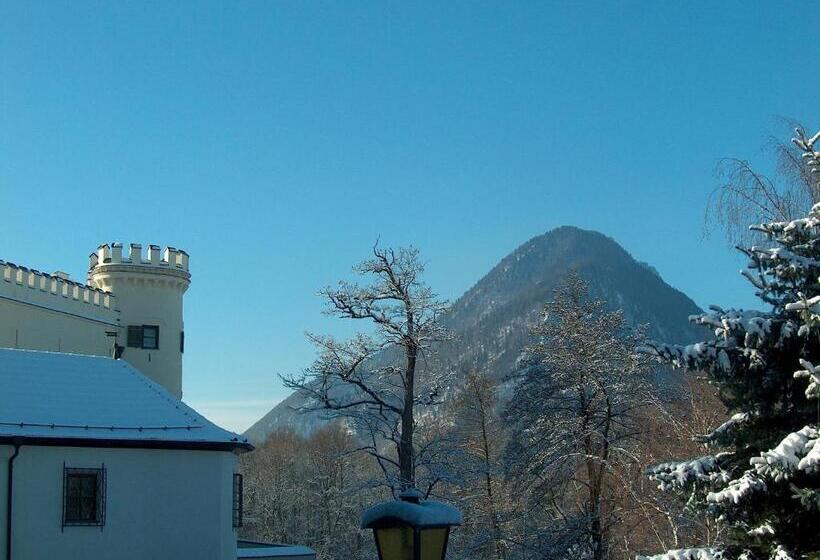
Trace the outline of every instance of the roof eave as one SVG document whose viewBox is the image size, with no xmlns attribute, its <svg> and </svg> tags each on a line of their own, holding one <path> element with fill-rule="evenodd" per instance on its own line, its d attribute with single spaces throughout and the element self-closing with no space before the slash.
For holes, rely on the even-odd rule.
<svg viewBox="0 0 820 560">
<path fill-rule="evenodd" d="M 236 452 L 246 452 L 254 450 L 254 446 L 248 442 L 238 441 L 193 441 L 171 440 L 143 440 L 131 439 L 56 437 L 13 435 L 0 435 L 0 444 L 23 445 L 57 447 L 79 447 L 102 448 L 137 449 L 201 450 Z"/>
</svg>

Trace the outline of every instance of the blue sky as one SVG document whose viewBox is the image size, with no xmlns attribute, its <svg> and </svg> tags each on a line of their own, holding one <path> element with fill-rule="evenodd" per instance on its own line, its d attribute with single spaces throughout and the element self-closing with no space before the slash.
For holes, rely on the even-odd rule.
<svg viewBox="0 0 820 560">
<path fill-rule="evenodd" d="M 742 263 L 720 238 L 702 239 L 703 205 L 716 182 L 713 172 L 718 157 L 739 156 L 768 165 L 762 147 L 770 133 L 785 134 L 777 117 L 790 117 L 817 128 L 818 81 L 809 56 L 820 19 L 820 12 L 798 2 L 535 2 L 331 2 L 5 2 L 0 3 L 0 258 L 45 270 L 64 269 L 83 279 L 88 254 L 102 241 L 171 244 L 189 251 L 194 281 L 186 297 L 185 399 L 228 428 L 244 429 L 286 394 L 275 374 L 303 369 L 313 358 L 304 331 L 339 332 L 340 326 L 323 316 L 315 290 L 344 276 L 379 237 L 387 245 L 416 244 L 429 264 L 427 280 L 443 296 L 454 300 L 518 244 L 559 225 L 570 224 L 605 232 L 700 304 L 754 305 L 751 293 L 737 273 Z"/>
</svg>

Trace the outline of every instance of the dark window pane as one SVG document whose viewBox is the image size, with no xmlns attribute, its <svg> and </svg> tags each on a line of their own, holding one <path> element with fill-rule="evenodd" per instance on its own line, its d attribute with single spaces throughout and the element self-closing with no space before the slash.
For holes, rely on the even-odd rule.
<svg viewBox="0 0 820 560">
<path fill-rule="evenodd" d="M 233 527 L 242 527 L 243 521 L 243 478 L 241 474 L 237 473 L 233 475 L 233 510 L 232 514 L 233 520 Z"/>
<path fill-rule="evenodd" d="M 142 327 L 143 331 L 143 341 L 142 348 L 147 349 L 158 349 L 159 330 L 159 326 L 149 326 L 147 325 Z"/>
<path fill-rule="evenodd" d="M 104 469 L 84 469 L 64 468 L 64 526 L 79 525 L 103 525 L 103 518 L 102 511 L 104 496 Z"/>
<path fill-rule="evenodd" d="M 143 344 L 143 326 L 132 326 L 127 327 L 127 346 L 130 347 L 142 348 Z"/>
</svg>

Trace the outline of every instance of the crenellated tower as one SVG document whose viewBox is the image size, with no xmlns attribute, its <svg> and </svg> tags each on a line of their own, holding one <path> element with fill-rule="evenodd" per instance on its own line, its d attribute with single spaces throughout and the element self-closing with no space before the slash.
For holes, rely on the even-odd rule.
<svg viewBox="0 0 820 560">
<path fill-rule="evenodd" d="M 162 250 L 156 245 L 149 245 L 145 259 L 140 244 L 131 244 L 128 256 L 124 256 L 122 243 L 103 244 L 90 256 L 88 285 L 109 292 L 116 298 L 120 325 L 117 339 L 122 358 L 181 398 L 182 394 L 182 356 L 184 349 L 183 297 L 190 284 L 189 257 L 185 251 L 169 247 Z"/>
</svg>

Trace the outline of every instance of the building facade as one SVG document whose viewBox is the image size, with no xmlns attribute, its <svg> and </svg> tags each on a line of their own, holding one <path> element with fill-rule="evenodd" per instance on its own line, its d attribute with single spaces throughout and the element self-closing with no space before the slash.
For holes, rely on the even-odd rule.
<svg viewBox="0 0 820 560">
<path fill-rule="evenodd" d="M 0 260 L 0 347 L 107 356 L 124 359 L 178 397 L 182 398 L 182 361 L 184 349 L 183 297 L 190 284 L 189 257 L 185 251 L 169 247 L 162 250 L 159 246 L 149 245 L 146 253 L 139 244 L 131 244 L 126 255 L 122 243 L 103 244 L 90 256 L 87 282 L 75 282 L 62 272 L 47 273 Z"/>
<path fill-rule="evenodd" d="M 253 448 L 244 438 L 216 426 L 125 361 L 105 357 L 0 348 L 0 538 L 8 560 L 113 558 L 118 560 L 177 559 L 230 560 L 237 558 L 237 529 L 242 523 L 242 488 L 236 455 Z"/>
<path fill-rule="evenodd" d="M 103 244 L 90 256 L 87 281 L 80 284 L 63 272 L 47 273 L 0 260 L 0 538 L 7 560 L 78 559 L 233 560 L 239 558 L 290 560 L 313 560 L 316 554 L 307 547 L 239 541 L 237 529 L 242 523 L 242 480 L 236 456 L 253 448 L 244 437 L 219 428 L 182 402 L 182 362 L 184 347 L 183 297 L 191 282 L 187 252 L 150 244 L 145 254 L 139 244 L 130 244 L 126 255 L 121 243 Z"/>
</svg>

